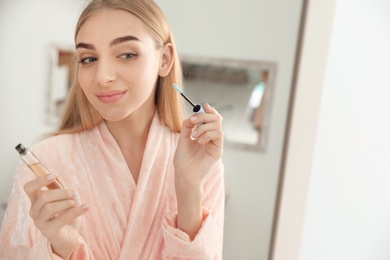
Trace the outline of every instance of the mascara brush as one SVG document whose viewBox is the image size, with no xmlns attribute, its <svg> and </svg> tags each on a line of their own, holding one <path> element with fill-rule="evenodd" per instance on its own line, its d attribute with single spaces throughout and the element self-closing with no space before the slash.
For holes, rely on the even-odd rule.
<svg viewBox="0 0 390 260">
<path fill-rule="evenodd" d="M 184 91 L 175 84 L 173 84 L 172 87 L 193 107 L 192 111 L 196 114 L 202 113 L 206 113 L 205 112 L 203 108 L 200 104 L 192 102 L 183 92 Z"/>
</svg>

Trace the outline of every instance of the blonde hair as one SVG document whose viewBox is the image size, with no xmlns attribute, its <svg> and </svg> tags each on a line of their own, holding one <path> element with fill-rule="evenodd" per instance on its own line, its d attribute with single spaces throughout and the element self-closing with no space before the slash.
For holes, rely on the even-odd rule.
<svg viewBox="0 0 390 260">
<path fill-rule="evenodd" d="M 166 126 L 175 132 L 180 132 L 183 116 L 182 111 L 183 103 L 179 96 L 172 87 L 172 83 L 182 85 L 182 72 L 173 37 L 165 18 L 161 10 L 153 0 L 92 0 L 86 7 L 81 14 L 77 23 L 75 33 L 75 40 L 81 27 L 88 18 L 97 12 L 103 9 L 116 9 L 128 11 L 137 17 L 147 25 L 151 30 L 156 41 L 156 45 L 160 47 L 167 43 L 171 43 L 174 50 L 174 57 L 173 65 L 169 73 L 166 77 L 159 77 L 156 84 L 155 102 L 159 116 Z M 66 133 L 75 133 L 91 129 L 101 123 L 103 119 L 100 115 L 87 99 L 78 82 L 78 63 L 75 59 L 75 75 L 67 100 L 63 115 L 59 125 L 58 130 L 50 135 L 56 135 Z"/>
</svg>

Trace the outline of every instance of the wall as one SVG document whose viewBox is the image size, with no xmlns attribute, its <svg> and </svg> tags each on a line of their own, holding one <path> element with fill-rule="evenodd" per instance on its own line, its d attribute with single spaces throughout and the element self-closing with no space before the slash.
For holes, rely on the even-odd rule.
<svg viewBox="0 0 390 260">
<path fill-rule="evenodd" d="M 307 192 L 311 171 L 314 146 L 314 142 L 316 137 L 318 117 L 321 101 L 323 84 L 327 62 L 333 18 L 334 8 L 336 0 L 310 0 L 306 13 L 301 53 L 299 58 L 298 75 L 296 82 L 293 105 L 291 112 L 291 120 L 289 128 L 289 135 L 287 145 L 287 152 L 283 174 L 280 201 L 276 223 L 276 233 L 271 260 L 297 260 L 299 256 L 306 203 Z"/>
<path fill-rule="evenodd" d="M 286 172 L 278 231 L 278 241 L 274 260 L 329 260 L 342 260 L 346 259 L 361 260 L 371 259 L 380 260 L 390 259 L 390 250 L 388 246 L 390 241 L 390 192 L 388 186 L 390 179 L 390 164 L 388 159 L 390 152 L 390 121 L 389 112 L 390 80 L 389 76 L 390 66 L 390 18 L 387 13 L 390 8 L 390 0 L 360 0 L 354 1 L 340 0 L 334 1 L 310 0 L 310 5 L 317 8 L 310 8 L 305 41 L 300 69 L 296 99 L 304 102 L 294 106 L 292 127 L 297 131 L 291 133 Z M 309 141 L 300 137 L 309 130 Z M 320 60 L 313 54 L 313 48 L 318 50 Z M 307 87 L 308 83 L 318 83 L 310 86 L 316 90 L 312 91 Z M 300 148 L 295 144 L 300 141 L 304 143 Z M 319 75 L 317 82 L 313 75 Z M 327 54 L 327 58 L 323 60 L 323 54 Z M 289 226 L 299 226 L 290 230 Z"/>
<path fill-rule="evenodd" d="M 0 133 L 0 203 L 4 203 L 7 199 L 10 191 L 16 165 L 19 158 L 14 148 L 19 142 L 28 146 L 41 134 L 48 131 L 52 126 L 45 124 L 46 94 L 48 79 L 48 63 L 49 59 L 47 47 L 51 42 L 58 43 L 72 44 L 73 30 L 77 17 L 84 1 L 76 0 L 61 1 L 57 0 L 22 1 L 2 0 L 0 4 L 0 88 L 1 92 L 0 99 L 0 120 L 1 124 Z M 1 211 L 0 220 L 3 216 L 3 211 Z"/>
<path fill-rule="evenodd" d="M 226 208 L 224 259 L 266 259 L 268 252 L 276 190 L 278 178 L 290 85 L 301 4 L 301 0 L 294 0 L 286 2 L 282 0 L 269 1 L 247 0 L 243 1 L 223 0 L 215 1 L 197 0 L 166 1 L 158 0 L 172 26 L 180 53 L 188 55 L 272 61 L 278 63 L 276 84 L 271 112 L 268 146 L 264 153 L 227 149 L 223 152 L 226 168 L 226 179 L 229 190 Z M 45 96 L 48 80 L 47 47 L 50 42 L 72 44 L 74 24 L 84 2 L 80 0 L 48 0 L 24 1 L 2 0 L 0 6 L 0 86 L 1 90 L 0 115 L 1 128 L 0 141 L 1 174 L 0 201 L 6 200 L 10 191 L 13 174 L 18 158 L 13 146 L 20 142 L 29 146 L 40 133 L 50 130 L 51 126 L 45 125 Z"/>
<path fill-rule="evenodd" d="M 390 259 L 390 250 L 388 246 L 390 241 L 390 186 L 390 137 L 390 101 L 390 80 L 389 76 L 390 66 L 390 17 L 387 12 L 390 8 L 390 0 L 358 0 L 354 1 L 338 0 L 335 13 L 333 30 L 319 117 L 319 121 L 310 180 L 300 260 L 323 260 L 327 259 L 338 260 L 350 259 L 359 260 L 371 259 L 382 260 Z"/>
</svg>

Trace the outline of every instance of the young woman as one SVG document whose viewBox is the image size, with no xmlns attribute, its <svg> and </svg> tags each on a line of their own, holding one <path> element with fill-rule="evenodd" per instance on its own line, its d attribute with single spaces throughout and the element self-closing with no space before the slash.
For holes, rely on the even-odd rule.
<svg viewBox="0 0 390 260">
<path fill-rule="evenodd" d="M 26 166 L 20 163 L 0 236 L 0 257 L 6 259 L 221 259 L 222 249 L 224 199 L 223 165 L 221 160 L 223 144 L 222 118 L 214 108 L 204 103 L 205 113 L 193 115 L 183 121 L 181 108 L 182 98 L 172 87 L 174 83 L 180 86 L 182 74 L 172 35 L 161 11 L 153 0 L 92 0 L 81 14 L 75 31 L 75 42 L 77 61 L 77 74 L 70 92 L 66 109 L 58 131 L 33 146 L 32 150 L 52 174 L 35 178 Z M 60 181 L 66 188 L 62 189 L 45 189 L 54 180 Z"/>
</svg>

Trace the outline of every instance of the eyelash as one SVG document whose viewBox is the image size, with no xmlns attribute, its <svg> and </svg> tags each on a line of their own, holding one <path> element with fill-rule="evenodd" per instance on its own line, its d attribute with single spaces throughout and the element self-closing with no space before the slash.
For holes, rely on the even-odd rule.
<svg viewBox="0 0 390 260">
<path fill-rule="evenodd" d="M 125 57 L 123 58 L 127 60 L 128 60 L 133 58 L 137 56 L 136 54 L 132 53 L 125 53 L 118 56 L 120 57 L 127 56 Z M 126 57 L 129 56 L 131 57 Z"/>
<path fill-rule="evenodd" d="M 97 60 L 96 58 L 92 57 L 87 57 L 85 58 L 84 58 L 79 61 L 77 61 L 81 64 L 89 64 Z"/>
<path fill-rule="evenodd" d="M 88 57 L 84 58 L 78 61 L 78 63 L 83 64 L 89 64 L 96 61 L 97 59 L 98 58 L 91 57 Z M 132 59 L 137 56 L 136 54 L 132 53 L 125 53 L 120 55 L 117 57 L 121 57 L 125 59 L 125 60 L 129 60 Z"/>
</svg>

